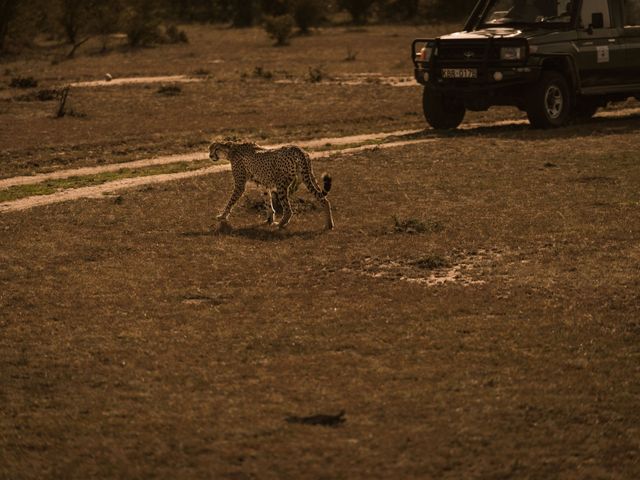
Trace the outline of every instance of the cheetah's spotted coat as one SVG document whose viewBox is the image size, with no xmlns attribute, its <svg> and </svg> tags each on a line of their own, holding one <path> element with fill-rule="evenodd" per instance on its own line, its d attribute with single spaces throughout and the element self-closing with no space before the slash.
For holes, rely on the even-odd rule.
<svg viewBox="0 0 640 480">
<path fill-rule="evenodd" d="M 323 175 L 323 189 L 319 187 L 313 172 L 310 158 L 306 152 L 297 146 L 287 146 L 276 149 L 264 149 L 254 143 L 226 142 L 213 142 L 209 150 L 211 159 L 216 162 L 223 156 L 230 161 L 234 182 L 234 189 L 224 210 L 217 218 L 223 221 L 227 220 L 234 206 L 244 193 L 247 181 L 253 181 L 266 189 L 265 202 L 267 209 L 267 223 L 273 224 L 275 212 L 272 203 L 271 193 L 274 188 L 279 201 L 283 208 L 283 215 L 278 225 L 282 228 L 288 224 L 292 216 L 292 211 L 288 195 L 289 189 L 299 173 L 303 182 L 309 190 L 324 207 L 326 216 L 326 229 L 332 229 L 334 225 L 330 203 L 326 197 L 331 187 L 331 178 L 327 175 Z"/>
</svg>

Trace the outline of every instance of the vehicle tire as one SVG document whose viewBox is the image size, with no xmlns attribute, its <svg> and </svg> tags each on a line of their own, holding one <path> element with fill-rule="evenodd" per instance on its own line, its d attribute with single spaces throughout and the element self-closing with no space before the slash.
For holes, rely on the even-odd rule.
<svg viewBox="0 0 640 480">
<path fill-rule="evenodd" d="M 426 85 L 423 92 L 423 110 L 426 121 L 433 128 L 439 130 L 446 130 L 458 128 L 464 118 L 466 111 L 463 103 L 455 98 L 448 97 Z"/>
<path fill-rule="evenodd" d="M 588 98 L 580 98 L 577 102 L 572 111 L 572 116 L 575 120 L 579 122 L 588 120 L 593 117 L 599 108 L 600 108 L 601 104 L 597 99 L 586 97 Z"/>
<path fill-rule="evenodd" d="M 568 84 L 564 76 L 558 72 L 552 71 L 543 71 L 538 82 L 531 87 L 527 94 L 526 103 L 526 107 L 527 115 L 531 124 L 535 128 L 540 128 L 545 129 L 559 127 L 567 123 L 570 117 L 571 109 L 571 102 Z"/>
</svg>

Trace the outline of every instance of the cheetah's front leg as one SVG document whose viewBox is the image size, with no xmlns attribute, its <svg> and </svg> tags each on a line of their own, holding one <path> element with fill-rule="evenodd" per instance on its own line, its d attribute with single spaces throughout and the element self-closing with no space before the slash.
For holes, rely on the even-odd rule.
<svg viewBox="0 0 640 480">
<path fill-rule="evenodd" d="M 219 214 L 216 218 L 221 221 L 226 222 L 234 206 L 244 193 L 245 189 L 246 182 L 242 179 L 237 179 L 234 189 L 228 202 L 223 212 Z"/>
<path fill-rule="evenodd" d="M 272 194 L 271 190 L 267 190 L 264 192 L 265 200 L 265 206 L 267 213 L 267 218 L 266 223 L 270 225 L 274 223 L 275 209 L 274 211 L 272 200 Z"/>
</svg>

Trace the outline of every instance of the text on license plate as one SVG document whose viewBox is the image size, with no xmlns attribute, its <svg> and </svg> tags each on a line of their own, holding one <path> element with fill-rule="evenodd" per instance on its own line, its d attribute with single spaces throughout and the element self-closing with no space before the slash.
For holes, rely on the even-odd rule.
<svg viewBox="0 0 640 480">
<path fill-rule="evenodd" d="M 477 69 L 473 69 L 455 68 L 456 69 L 448 68 L 444 68 L 442 71 L 442 78 L 465 79 L 474 79 L 478 77 Z"/>
</svg>

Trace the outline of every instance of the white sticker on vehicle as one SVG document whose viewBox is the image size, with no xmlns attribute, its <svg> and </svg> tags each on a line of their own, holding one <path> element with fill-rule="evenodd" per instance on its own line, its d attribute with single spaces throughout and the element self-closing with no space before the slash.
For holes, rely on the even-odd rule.
<svg viewBox="0 0 640 480">
<path fill-rule="evenodd" d="M 609 47 L 607 46 L 598 46 L 597 49 L 597 62 L 600 63 L 608 63 L 610 60 Z"/>
</svg>

